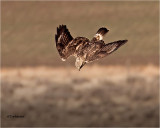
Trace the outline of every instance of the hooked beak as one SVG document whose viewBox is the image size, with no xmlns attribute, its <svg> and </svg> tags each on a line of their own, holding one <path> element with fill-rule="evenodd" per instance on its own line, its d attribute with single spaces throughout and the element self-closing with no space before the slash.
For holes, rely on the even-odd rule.
<svg viewBox="0 0 160 128">
<path fill-rule="evenodd" d="M 87 62 L 83 62 L 79 69 L 79 72 L 80 70 L 86 63 Z"/>
</svg>

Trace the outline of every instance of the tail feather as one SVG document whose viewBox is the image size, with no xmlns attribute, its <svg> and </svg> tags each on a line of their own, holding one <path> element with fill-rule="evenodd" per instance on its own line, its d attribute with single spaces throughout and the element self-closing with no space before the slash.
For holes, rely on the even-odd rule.
<svg viewBox="0 0 160 128">
<path fill-rule="evenodd" d="M 107 28 L 103 27 L 99 29 L 95 35 L 93 39 L 97 41 L 99 40 L 103 40 L 103 36 L 109 31 Z"/>
<path fill-rule="evenodd" d="M 101 34 L 103 37 L 109 30 L 107 28 L 103 27 L 101 28 L 97 31 L 97 34 Z"/>
</svg>

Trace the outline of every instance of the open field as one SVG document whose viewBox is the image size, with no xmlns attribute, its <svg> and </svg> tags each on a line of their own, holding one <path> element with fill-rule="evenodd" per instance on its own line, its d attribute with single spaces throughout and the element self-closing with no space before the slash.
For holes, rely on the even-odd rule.
<svg viewBox="0 0 160 128">
<path fill-rule="evenodd" d="M 96 127 L 101 126 L 117 126 L 121 127 L 128 126 L 159 127 L 159 114 L 159 64 L 159 1 L 154 1 L 150 2 L 138 1 L 131 2 L 127 1 L 120 2 L 114 1 L 75 2 L 33 1 L 1 1 L 1 56 L 2 74 L 1 78 L 2 120 L 2 126 L 20 126 L 24 127 L 35 126 L 40 127 L 51 126 L 60 127 L 67 126 L 92 126 Z M 74 58 L 69 58 L 66 62 L 62 62 L 59 56 L 55 46 L 54 36 L 56 32 L 56 27 L 61 24 L 66 24 L 70 31 L 73 37 L 80 36 L 84 36 L 91 39 L 96 32 L 101 26 L 106 27 L 110 30 L 104 38 L 106 43 L 122 39 L 128 39 L 128 42 L 114 53 L 107 57 L 84 66 L 80 72 L 74 67 Z M 14 115 L 23 116 L 23 118 L 13 118 Z"/>
<path fill-rule="evenodd" d="M 128 126 L 158 127 L 159 115 L 159 104 L 158 100 L 159 88 L 158 84 L 159 80 L 158 67 L 151 65 L 146 66 L 127 67 L 119 66 L 95 66 L 85 67 L 80 72 L 72 68 L 52 68 L 46 67 L 26 68 L 2 69 L 2 126 L 39 126 L 43 127 L 48 126 L 69 126 L 67 127 L 76 126 L 92 126 L 96 127 L 101 126 L 117 126 L 121 127 Z M 23 118 L 7 118 L 7 115 L 20 115 L 25 117 Z"/>
<path fill-rule="evenodd" d="M 79 36 L 83 36 L 87 37 L 91 39 L 98 29 L 103 26 L 107 27 L 110 31 L 105 37 L 104 39 L 106 43 L 121 39 L 128 39 L 129 42 L 113 54 L 107 58 L 98 61 L 93 63 L 106 65 L 111 64 L 120 64 L 122 65 L 128 63 L 128 62 L 134 65 L 141 64 L 151 64 L 158 65 L 158 52 L 159 44 L 158 39 L 159 35 L 158 14 L 158 1 L 148 2 L 142 1 L 144 2 L 131 2 L 127 1 L 121 2 L 115 2 L 108 1 L 98 2 L 56 2 L 52 1 L 44 2 L 46 1 L 34 2 L 21 1 L 15 2 L 4 2 L 3 0 L 2 5 L 1 13 L 2 13 L 1 19 L 2 25 L 2 67 L 32 66 L 40 66 L 47 65 L 51 66 L 64 65 L 73 65 L 74 61 L 73 59 L 69 59 L 67 63 L 62 63 L 55 47 L 54 36 L 56 32 L 56 27 L 61 24 L 66 24 L 71 32 L 73 37 Z"/>
</svg>

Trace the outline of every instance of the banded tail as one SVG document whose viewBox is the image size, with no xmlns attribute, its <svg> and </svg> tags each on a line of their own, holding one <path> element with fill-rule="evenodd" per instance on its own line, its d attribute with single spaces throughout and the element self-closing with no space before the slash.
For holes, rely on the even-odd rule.
<svg viewBox="0 0 160 128">
<path fill-rule="evenodd" d="M 109 31 L 107 28 L 103 27 L 101 28 L 97 31 L 97 32 L 94 37 L 97 41 L 102 40 L 103 40 L 103 36 Z"/>
</svg>

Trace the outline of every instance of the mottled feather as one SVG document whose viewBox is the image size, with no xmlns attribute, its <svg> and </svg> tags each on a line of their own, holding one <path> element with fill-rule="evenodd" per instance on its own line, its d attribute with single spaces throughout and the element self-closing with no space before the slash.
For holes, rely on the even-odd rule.
<svg viewBox="0 0 160 128">
<path fill-rule="evenodd" d="M 76 67 L 80 70 L 85 64 L 98 59 L 106 56 L 117 50 L 118 48 L 127 42 L 127 40 L 122 40 L 116 41 L 106 44 L 105 44 L 103 40 L 102 41 L 104 35 L 109 31 L 107 28 L 103 27 L 99 29 L 91 41 L 87 38 L 83 37 L 79 37 L 73 38 L 70 33 L 66 26 L 67 25 L 60 25 L 57 29 L 57 33 L 55 36 L 56 46 L 60 56 L 62 60 L 66 60 L 68 57 L 72 55 L 76 57 L 76 61 L 75 63 Z"/>
<path fill-rule="evenodd" d="M 55 35 L 56 45 L 58 51 L 63 61 L 64 60 L 68 58 L 66 57 L 69 57 L 71 55 L 71 51 L 68 50 L 71 50 L 67 48 L 67 47 L 69 43 L 70 42 L 74 39 L 73 38 L 67 28 L 66 25 L 59 25 L 61 26 L 57 27 L 57 34 Z"/>
</svg>

